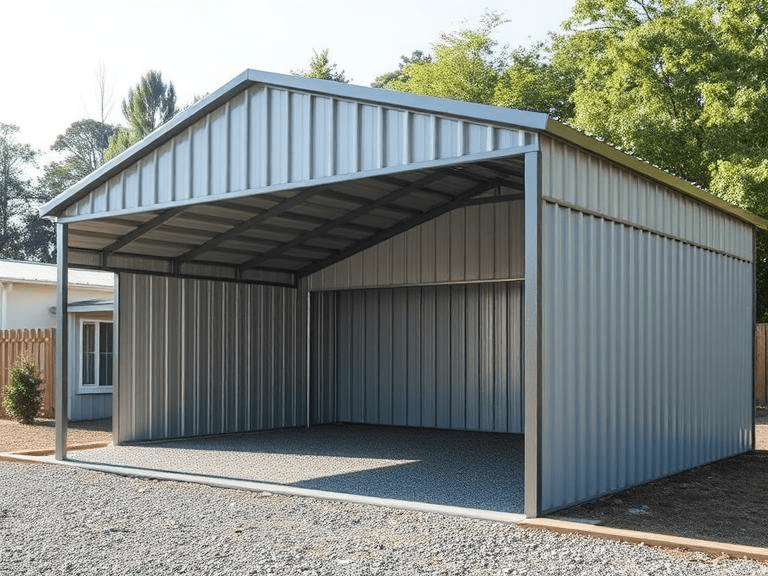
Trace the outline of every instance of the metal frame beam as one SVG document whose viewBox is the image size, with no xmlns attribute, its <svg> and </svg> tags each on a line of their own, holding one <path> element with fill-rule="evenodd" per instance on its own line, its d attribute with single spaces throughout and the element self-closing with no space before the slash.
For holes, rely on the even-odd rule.
<svg viewBox="0 0 768 576">
<path fill-rule="evenodd" d="M 284 200 L 278 204 L 254 216 L 243 221 L 229 230 L 218 235 L 176 258 L 175 261 L 178 264 L 191 261 L 201 254 L 206 252 L 226 241 L 230 237 L 238 235 L 242 232 L 271 218 L 282 214 L 286 212 L 294 206 L 305 200 L 310 196 L 319 193 L 320 189 L 309 188 L 302 191 L 290 198 Z"/>
<path fill-rule="evenodd" d="M 181 212 L 183 208 L 177 208 L 164 211 L 127 234 L 117 239 L 116 241 L 102 249 L 102 258 L 105 259 L 111 254 L 119 250 L 150 231 L 160 226 Z"/>
<path fill-rule="evenodd" d="M 319 197 L 325 197 L 343 201 L 351 204 L 355 204 L 361 207 L 371 207 L 370 209 L 377 208 L 413 214 L 418 212 L 418 210 L 390 203 L 380 203 L 378 199 L 371 199 L 337 191 L 318 194 Z M 392 194 L 392 192 L 386 194 Z"/>
<path fill-rule="evenodd" d="M 54 456 L 56 460 L 66 460 L 66 451 L 68 419 L 68 277 L 68 230 L 66 224 L 57 223 L 57 283 L 56 306 L 55 359 L 55 441 L 55 451 Z"/>
<path fill-rule="evenodd" d="M 524 371 L 525 423 L 524 450 L 524 510 L 527 517 L 537 517 L 541 512 L 541 401 L 542 394 L 541 369 L 541 262 L 542 245 L 541 224 L 542 215 L 541 168 L 540 152 L 530 152 L 525 155 L 525 205 L 524 260 L 525 266 L 524 301 L 524 352 L 523 357 Z"/>
<path fill-rule="evenodd" d="M 367 214 L 373 209 L 384 206 L 401 197 L 428 184 L 445 177 L 439 172 L 430 174 L 421 178 L 407 186 L 391 192 L 375 200 L 361 199 L 365 204 L 349 212 L 339 219 L 327 223 L 297 236 L 294 240 L 277 247 L 262 256 L 251 259 L 240 266 L 240 271 L 258 267 L 260 263 L 273 258 L 311 239 L 327 234 L 330 230 L 340 227 L 341 223 L 352 221 Z M 416 218 L 421 213 L 417 211 Z"/>
<path fill-rule="evenodd" d="M 113 357 L 112 420 L 112 437 L 113 445 L 117 446 L 121 444 L 120 431 L 120 400 L 119 402 L 121 384 L 120 381 L 120 314 L 121 302 L 120 298 L 121 288 L 121 277 L 118 273 L 115 278 L 113 296 Z"/>
</svg>

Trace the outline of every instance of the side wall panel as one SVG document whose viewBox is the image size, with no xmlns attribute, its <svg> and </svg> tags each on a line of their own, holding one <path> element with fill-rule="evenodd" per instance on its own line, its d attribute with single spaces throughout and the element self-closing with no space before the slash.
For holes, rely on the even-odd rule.
<svg viewBox="0 0 768 576">
<path fill-rule="evenodd" d="M 298 291 L 293 289 L 120 273 L 120 325 L 119 418 L 121 442 L 126 442 L 306 425 L 305 363 L 301 353 L 306 332 Z"/>
<path fill-rule="evenodd" d="M 338 290 L 354 288 L 415 285 L 437 283 L 519 279 L 523 278 L 523 201 L 512 201 L 459 208 L 422 224 L 307 277 L 310 290 Z M 365 273 L 372 270 L 378 274 Z"/>
<path fill-rule="evenodd" d="M 752 228 L 746 223 L 668 188 L 607 160 L 564 142 L 547 137 L 541 137 L 542 165 L 542 189 L 544 198 L 568 205 L 572 205 L 647 229 L 669 235 L 746 260 L 752 260 Z"/>
<path fill-rule="evenodd" d="M 505 283 L 322 292 L 313 294 L 313 313 L 312 348 L 313 352 L 312 389 L 313 423 L 341 421 L 374 424 L 522 433 L 521 283 Z"/>
<path fill-rule="evenodd" d="M 752 443 L 752 263 L 547 202 L 543 204 L 542 297 L 541 509 L 546 512 L 748 450 Z"/>
</svg>

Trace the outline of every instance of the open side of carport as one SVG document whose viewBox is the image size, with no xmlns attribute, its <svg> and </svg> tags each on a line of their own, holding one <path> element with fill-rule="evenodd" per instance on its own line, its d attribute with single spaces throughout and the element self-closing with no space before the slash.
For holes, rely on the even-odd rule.
<svg viewBox="0 0 768 576">
<path fill-rule="evenodd" d="M 752 441 L 751 397 L 754 257 L 752 228 L 766 223 L 702 191 L 539 114 L 251 71 L 246 72 L 137 144 L 42 209 L 57 220 L 60 288 L 70 265 L 118 272 L 115 332 L 113 436 L 116 443 L 346 422 L 525 434 L 525 513 L 531 516 L 749 449 Z M 57 374 L 57 458 L 66 458 L 66 326 L 61 322 Z M 59 289 L 58 313 L 66 316 L 66 291 Z"/>
</svg>

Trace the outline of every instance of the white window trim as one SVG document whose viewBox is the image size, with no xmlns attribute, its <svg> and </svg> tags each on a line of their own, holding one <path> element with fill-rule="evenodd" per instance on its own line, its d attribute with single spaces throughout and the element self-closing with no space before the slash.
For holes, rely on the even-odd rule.
<svg viewBox="0 0 768 576">
<path fill-rule="evenodd" d="M 79 321 L 79 328 L 77 344 L 78 370 L 78 394 L 108 394 L 113 392 L 113 386 L 100 386 L 92 384 L 87 385 L 83 383 L 83 338 L 84 332 L 83 328 L 84 324 L 96 324 L 97 326 L 103 323 L 113 323 L 113 319 L 97 318 L 81 318 Z M 99 364 L 100 360 L 99 347 L 99 332 L 97 328 L 95 335 L 95 346 L 96 350 L 95 357 L 95 374 L 99 374 Z"/>
</svg>

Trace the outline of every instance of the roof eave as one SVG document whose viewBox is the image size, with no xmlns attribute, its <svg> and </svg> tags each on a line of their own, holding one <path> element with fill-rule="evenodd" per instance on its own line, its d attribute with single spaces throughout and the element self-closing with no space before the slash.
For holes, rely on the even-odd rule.
<svg viewBox="0 0 768 576">
<path fill-rule="evenodd" d="M 229 82 L 172 119 L 49 202 L 40 207 L 39 212 L 41 216 L 53 219 L 61 215 L 64 210 L 82 196 L 134 162 L 137 158 L 155 149 L 234 96 L 250 86 L 258 84 L 291 89 L 341 98 L 401 107 L 413 110 L 486 121 L 533 130 L 543 130 L 547 124 L 547 113 L 504 108 L 382 89 L 351 85 L 332 81 L 253 70 L 246 70 Z"/>
<path fill-rule="evenodd" d="M 42 217 L 56 217 L 82 194 L 106 181 L 113 175 L 134 162 L 136 158 L 160 146 L 167 140 L 182 131 L 225 101 L 252 84 L 248 76 L 249 71 L 245 71 L 223 86 L 179 114 L 75 184 L 64 192 L 40 207 L 39 212 Z"/>
<path fill-rule="evenodd" d="M 550 117 L 547 122 L 545 132 L 553 136 L 570 142 L 577 146 L 597 154 L 605 158 L 639 173 L 666 186 L 722 211 L 726 212 L 751 225 L 764 230 L 768 230 L 768 221 L 728 202 L 687 181 L 601 141 L 589 136 Z"/>
</svg>

